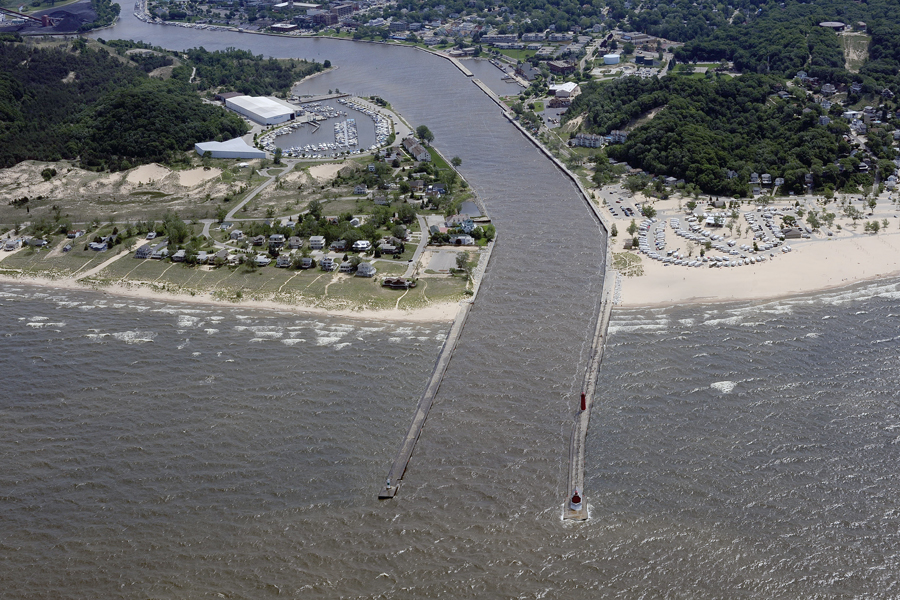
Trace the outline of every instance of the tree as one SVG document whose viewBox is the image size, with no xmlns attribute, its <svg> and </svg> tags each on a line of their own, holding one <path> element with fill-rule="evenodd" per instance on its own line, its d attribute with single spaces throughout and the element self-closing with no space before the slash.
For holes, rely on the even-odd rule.
<svg viewBox="0 0 900 600">
<path fill-rule="evenodd" d="M 470 275 L 468 260 L 468 256 L 469 256 L 467 252 L 459 252 L 456 257 L 456 265 L 457 269 L 465 273 L 467 280 Z"/>
<path fill-rule="evenodd" d="M 462 159 L 458 156 L 454 156 L 451 160 L 451 164 L 455 167 L 459 167 L 462 163 Z"/>
<path fill-rule="evenodd" d="M 656 209 L 650 204 L 645 204 L 641 206 L 641 214 L 647 218 L 654 218 L 657 213 Z"/>
<path fill-rule="evenodd" d="M 274 164 L 279 165 L 281 164 L 281 161 L 283 152 L 281 148 L 277 146 L 274 152 Z"/>
<path fill-rule="evenodd" d="M 638 227 L 634 219 L 632 219 L 627 229 L 629 235 L 633 236 L 636 231 L 637 231 Z"/>
<path fill-rule="evenodd" d="M 418 138 L 427 144 L 431 144 L 434 139 L 434 135 L 426 125 L 419 125 L 416 129 L 416 134 Z"/>
</svg>

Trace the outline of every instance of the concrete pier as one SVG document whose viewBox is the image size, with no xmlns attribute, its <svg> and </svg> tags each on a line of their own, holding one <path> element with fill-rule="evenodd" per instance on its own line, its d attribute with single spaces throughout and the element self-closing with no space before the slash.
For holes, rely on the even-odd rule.
<svg viewBox="0 0 900 600">
<path fill-rule="evenodd" d="M 477 290 L 480 285 L 480 280 L 475 281 L 475 294 L 468 300 L 463 303 L 438 356 L 430 379 L 420 399 L 412 422 L 389 472 L 385 483 L 379 494 L 379 499 L 391 499 L 396 495 L 435 397 L 439 389 L 445 373 L 454 353 L 456 345 L 465 325 L 469 313 L 477 296 Z M 483 274 L 482 263 L 485 269 L 496 244 L 496 238 L 487 248 L 479 261 L 479 269 Z"/>
<path fill-rule="evenodd" d="M 613 292 L 615 277 L 607 275 L 604 285 L 600 309 L 593 338 L 589 363 L 585 373 L 583 387 L 585 398 L 585 409 L 581 410 L 581 402 L 579 397 L 574 421 L 569 451 L 569 465 L 567 477 L 567 489 L 563 515 L 564 520 L 588 520 L 587 502 L 584 496 L 584 477 L 585 443 L 593 401 L 596 397 L 596 383 L 602 358 L 613 301 Z M 580 491 L 582 498 L 582 508 L 576 511 L 571 509 L 569 499 L 575 489 Z"/>
</svg>

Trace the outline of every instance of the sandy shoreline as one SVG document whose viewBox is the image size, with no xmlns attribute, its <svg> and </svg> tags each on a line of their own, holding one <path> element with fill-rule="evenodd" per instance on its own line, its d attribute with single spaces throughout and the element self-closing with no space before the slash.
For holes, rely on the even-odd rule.
<svg viewBox="0 0 900 600">
<path fill-rule="evenodd" d="M 238 302 L 225 301 L 215 298 L 209 293 L 198 293 L 194 295 L 153 290 L 141 285 L 128 286 L 120 284 L 98 287 L 80 284 L 77 280 L 70 278 L 51 279 L 34 276 L 18 276 L 0 275 L 0 283 L 20 284 L 75 291 L 85 291 L 96 292 L 111 296 L 162 302 L 179 302 L 202 305 L 236 308 L 260 309 L 324 317 L 334 317 L 373 321 L 406 322 L 449 322 L 455 319 L 460 308 L 460 302 L 436 303 L 430 306 L 409 311 L 400 309 L 382 310 L 337 310 L 281 303 L 273 301 L 245 300 Z"/>
<path fill-rule="evenodd" d="M 705 264 L 699 268 L 666 265 L 642 255 L 640 264 L 643 269 L 643 276 L 622 277 L 618 305 L 624 307 L 657 307 L 681 304 L 706 304 L 740 301 L 767 300 L 820 292 L 878 280 L 900 277 L 900 231 L 888 231 L 875 235 L 859 234 L 835 239 L 789 240 L 792 251 L 784 254 L 779 249 L 764 263 L 733 268 L 710 268 Z"/>
</svg>

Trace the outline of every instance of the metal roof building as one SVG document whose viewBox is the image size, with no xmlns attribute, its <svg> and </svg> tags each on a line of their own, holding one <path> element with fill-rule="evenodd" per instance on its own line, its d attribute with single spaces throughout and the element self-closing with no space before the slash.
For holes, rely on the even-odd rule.
<svg viewBox="0 0 900 600">
<path fill-rule="evenodd" d="M 207 155 L 213 158 L 239 158 L 243 159 L 266 158 L 266 153 L 249 145 L 241 138 L 235 138 L 224 142 L 207 142 L 195 144 L 195 151 L 202 156 Z"/>
<path fill-rule="evenodd" d="M 296 109 L 286 104 L 271 98 L 265 97 L 238 96 L 231 98 L 225 98 L 226 107 L 259 123 L 266 125 L 271 125 L 281 123 L 293 119 L 295 115 Z"/>
</svg>

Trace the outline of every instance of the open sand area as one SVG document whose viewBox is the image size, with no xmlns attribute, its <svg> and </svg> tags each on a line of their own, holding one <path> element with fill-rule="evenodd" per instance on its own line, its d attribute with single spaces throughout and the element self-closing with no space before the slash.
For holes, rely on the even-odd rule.
<svg viewBox="0 0 900 600">
<path fill-rule="evenodd" d="M 328 163 L 313 166 L 309 168 L 309 175 L 316 180 L 320 182 L 329 181 L 335 177 L 345 165 L 344 163 Z"/>
<path fill-rule="evenodd" d="M 129 183 L 134 185 L 141 184 L 149 184 L 158 182 L 164 179 L 171 174 L 172 170 L 155 163 L 143 165 L 129 171 L 125 179 Z"/>
<path fill-rule="evenodd" d="M 222 172 L 221 169 L 213 168 L 197 168 L 184 171 L 178 172 L 178 184 L 185 187 L 193 188 L 213 179 L 220 177 Z"/>
<path fill-rule="evenodd" d="M 159 218 L 166 209 L 173 209 L 188 218 L 213 217 L 221 199 L 227 194 L 235 192 L 246 178 L 247 169 L 239 169 L 234 174 L 215 167 L 200 167 L 183 171 L 173 170 L 158 164 L 143 165 L 125 172 L 111 173 L 99 173 L 79 168 L 66 161 L 52 163 L 33 161 L 24 161 L 12 167 L 0 170 L 0 196 L 10 199 L 30 198 L 27 205 L 14 206 L 7 202 L 0 203 L 0 224 L 22 223 L 42 216 L 55 204 L 75 222 L 88 222 L 95 218 L 104 219 L 121 215 L 130 219 Z M 45 169 L 55 169 L 57 174 L 45 180 L 41 173 Z"/>
<path fill-rule="evenodd" d="M 792 240 L 789 245 L 793 249 L 788 253 L 778 252 L 764 263 L 733 268 L 689 268 L 667 265 L 641 256 L 644 275 L 639 277 L 621 277 L 621 306 L 659 306 L 690 303 L 762 299 L 767 299 L 807 293 L 849 285 L 856 282 L 900 275 L 900 232 L 891 232 L 829 240 Z"/>
<path fill-rule="evenodd" d="M 809 293 L 876 279 L 900 276 L 900 207 L 890 193 L 879 195 L 875 209 L 869 209 L 859 195 L 842 196 L 825 205 L 813 196 L 778 198 L 766 206 L 746 201 L 735 209 L 709 207 L 704 197 L 692 214 L 686 207 L 689 198 L 652 199 L 641 194 L 631 195 L 618 186 L 609 186 L 596 192 L 601 211 L 616 225 L 618 236 L 612 239 L 613 264 L 626 265 L 618 275 L 617 305 L 630 307 L 766 299 Z M 651 226 L 651 243 L 656 241 L 655 233 L 664 232 L 665 246 L 656 253 L 663 257 L 678 255 L 696 266 L 667 263 L 636 250 L 624 250 L 624 241 L 631 238 L 627 231 L 632 219 L 638 224 L 644 221 L 639 208 L 649 202 L 657 211 L 657 222 Z M 771 233 L 784 227 L 783 217 L 794 217 L 803 230 L 804 237 L 786 240 L 767 250 L 760 248 L 765 240 L 772 240 Z M 710 249 L 705 249 L 705 237 L 697 241 L 676 234 L 673 218 L 683 231 L 688 230 L 688 216 L 694 216 L 695 232 L 719 236 Z M 807 233 L 805 218 L 812 209 L 820 215 L 827 210 L 835 215 L 833 223 Z M 766 261 L 730 267 L 710 267 L 715 256 L 734 261 L 762 256 Z M 737 219 L 725 218 L 726 227 L 706 224 L 704 215 L 731 214 L 733 209 L 740 215 Z M 753 225 L 765 222 L 762 216 L 768 212 L 774 228 L 757 233 Z M 863 214 L 856 224 L 844 212 L 844 206 L 853 206 Z M 865 222 L 888 223 L 877 233 L 865 232 Z M 708 262 L 702 262 L 701 248 Z M 759 250 L 751 250 L 755 240 Z"/>
</svg>

